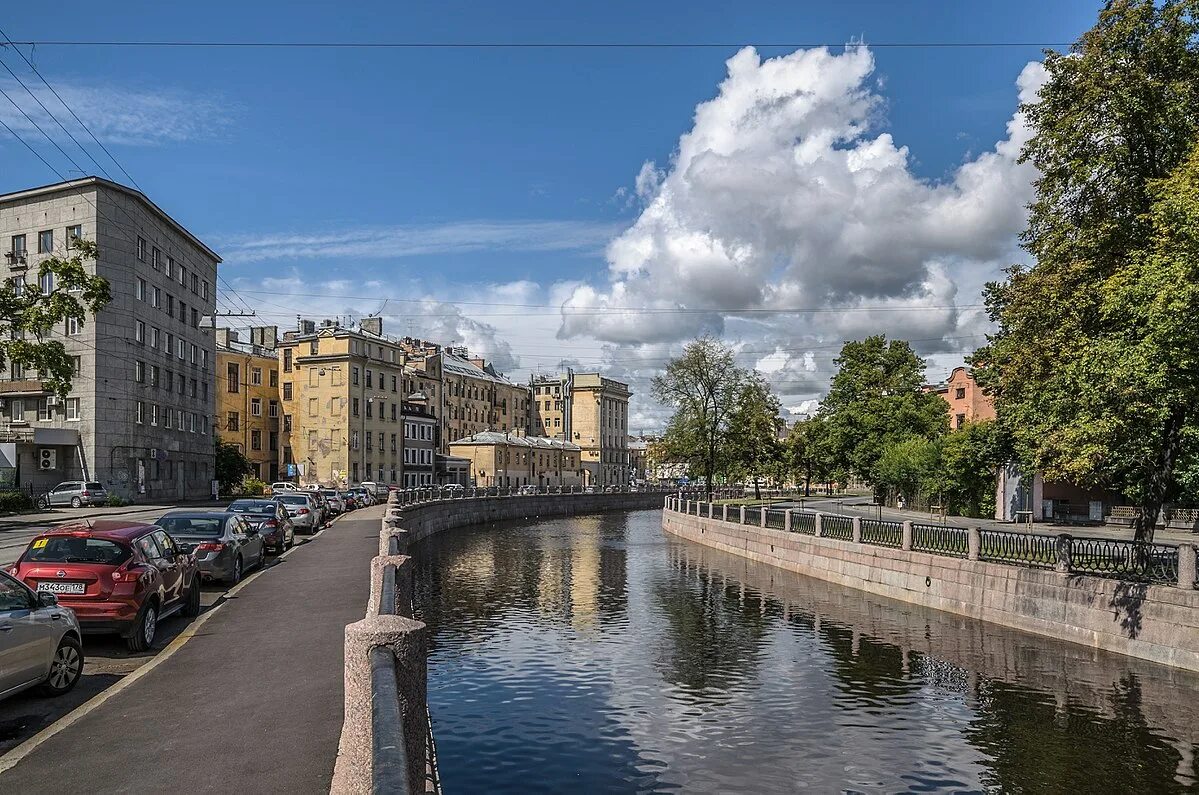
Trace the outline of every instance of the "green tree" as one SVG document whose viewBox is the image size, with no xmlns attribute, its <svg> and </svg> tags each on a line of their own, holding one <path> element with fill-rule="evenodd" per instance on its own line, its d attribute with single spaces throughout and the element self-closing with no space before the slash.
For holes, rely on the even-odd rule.
<svg viewBox="0 0 1199 795">
<path fill-rule="evenodd" d="M 243 479 L 251 470 L 251 465 L 249 461 L 239 448 L 235 444 L 227 443 L 216 437 L 215 442 L 215 472 L 221 493 L 231 493 L 234 488 L 242 483 Z"/>
<path fill-rule="evenodd" d="M 733 410 L 742 372 L 735 364 L 732 351 L 713 338 L 704 337 L 691 342 L 679 357 L 671 361 L 663 374 L 652 379 L 652 392 L 656 398 L 675 409 L 663 439 L 663 446 L 675 460 L 686 463 L 704 479 L 706 495 L 710 499 L 715 476 L 725 468 L 721 460 L 730 414 Z"/>
<path fill-rule="evenodd" d="M 843 481 L 851 474 L 878 483 L 877 463 L 887 448 L 911 437 L 935 438 L 945 432 L 947 423 L 945 403 L 938 395 L 922 391 L 925 364 L 904 340 L 887 341 L 883 335 L 875 335 L 860 341 L 846 342 L 836 363 L 839 369 L 833 378 L 829 394 L 821 403 L 820 414 L 827 427 L 829 457 L 836 473 Z"/>
<path fill-rule="evenodd" d="M 755 371 L 745 373 L 735 392 L 733 405 L 729 414 L 727 441 L 729 467 L 753 480 L 756 499 L 761 499 L 760 484 L 779 464 L 782 454 L 779 436 L 781 405 L 763 376 Z"/>
<path fill-rule="evenodd" d="M 1011 459 L 1005 438 L 997 421 L 992 420 L 966 423 L 941 439 L 938 471 L 928 485 L 941 495 L 942 503 L 951 514 L 981 518 L 994 516 L 995 502 L 996 469 Z"/>
<path fill-rule="evenodd" d="M 48 338 L 55 330 L 61 331 L 67 321 L 85 322 L 89 313 L 93 316 L 111 300 L 108 280 L 88 273 L 85 263 L 96 260 L 98 252 L 95 242 L 74 238 L 69 255 L 53 254 L 42 259 L 37 268 L 37 284 L 28 286 L 23 280 L 4 279 L 0 287 L 0 368 L 13 363 L 37 374 L 37 378 L 54 394 L 64 397 L 70 392 L 74 367 L 62 341 Z"/>
<path fill-rule="evenodd" d="M 1199 0 L 1112 0 L 1069 55 L 1048 52 L 1045 63 L 1049 78 L 1037 101 L 1022 108 L 1033 130 L 1022 157 L 1040 170 L 1023 244 L 1037 262 L 1032 268 L 1012 268 L 1005 282 L 987 286 L 986 301 L 999 330 L 972 358 L 979 382 L 992 393 L 1020 460 L 1052 478 L 1122 491 L 1141 505 L 1134 536 L 1150 540 L 1163 504 L 1178 493 L 1178 472 L 1188 464 L 1199 397 L 1194 316 L 1199 305 L 1196 289 L 1197 168 L 1194 149 L 1199 128 Z"/>
<path fill-rule="evenodd" d="M 825 419 L 818 414 L 795 422 L 785 442 L 786 456 L 792 472 L 796 475 L 796 482 L 803 482 L 804 496 L 810 496 L 812 482 L 827 482 L 832 479 L 833 467 L 828 442 L 828 431 Z"/>
<path fill-rule="evenodd" d="M 890 444 L 883 451 L 875 465 L 874 485 L 886 487 L 897 495 L 902 494 L 913 505 L 925 502 L 936 490 L 938 473 L 941 469 L 941 440 L 913 436 Z"/>
</svg>

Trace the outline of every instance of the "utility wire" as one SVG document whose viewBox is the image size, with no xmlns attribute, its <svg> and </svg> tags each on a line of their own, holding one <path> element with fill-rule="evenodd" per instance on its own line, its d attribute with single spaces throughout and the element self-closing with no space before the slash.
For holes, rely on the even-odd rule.
<svg viewBox="0 0 1199 795">
<path fill-rule="evenodd" d="M 8 42 L 12 44 L 42 47 L 169 48 L 323 49 L 547 49 L 728 49 L 745 47 L 780 48 L 856 47 L 900 49 L 1040 48 L 1073 46 L 1075 42 L 997 41 L 953 42 L 922 41 L 908 42 L 893 41 L 875 42 L 751 42 L 649 42 L 615 41 L 588 42 L 582 41 L 375 41 L 371 42 L 337 41 L 126 40 L 31 39 Z"/>
</svg>

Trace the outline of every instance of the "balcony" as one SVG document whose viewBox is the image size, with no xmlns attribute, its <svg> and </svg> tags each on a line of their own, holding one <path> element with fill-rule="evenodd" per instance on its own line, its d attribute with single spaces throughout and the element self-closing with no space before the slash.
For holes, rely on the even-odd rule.
<svg viewBox="0 0 1199 795">
<path fill-rule="evenodd" d="M 9 265 L 10 269 L 15 270 L 25 270 L 28 266 L 27 250 L 13 250 L 5 254 L 5 258 Z"/>
<path fill-rule="evenodd" d="M 9 396 L 16 397 L 45 395 L 50 391 L 42 381 L 38 380 L 13 380 L 11 381 L 0 381 L 0 396 Z"/>
</svg>

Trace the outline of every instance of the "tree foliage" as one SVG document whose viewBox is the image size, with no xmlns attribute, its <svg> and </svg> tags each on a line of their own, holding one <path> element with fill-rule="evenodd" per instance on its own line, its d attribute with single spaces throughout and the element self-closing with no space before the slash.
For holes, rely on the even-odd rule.
<svg viewBox="0 0 1199 795">
<path fill-rule="evenodd" d="M 834 468 L 829 442 L 828 425 L 824 417 L 817 414 L 798 421 L 792 426 L 785 443 L 785 454 L 790 473 L 794 476 L 797 484 L 802 482 L 805 496 L 810 496 L 812 483 L 826 483 L 832 480 Z"/>
<path fill-rule="evenodd" d="M 221 493 L 231 493 L 234 489 L 242 484 L 244 478 L 252 469 L 251 463 L 236 445 L 216 438 L 215 443 L 215 473 Z"/>
<path fill-rule="evenodd" d="M 63 343 L 48 337 L 70 320 L 85 322 L 89 313 L 93 316 L 111 300 L 107 279 L 88 273 L 85 262 L 97 260 L 98 252 L 95 242 L 76 238 L 68 255 L 54 254 L 46 257 L 38 264 L 36 285 L 6 278 L 0 286 L 0 367 L 16 364 L 31 372 L 35 371 L 48 390 L 63 398 L 70 392 L 73 373 L 73 362 Z"/>
<path fill-rule="evenodd" d="M 980 383 L 991 392 L 1021 460 L 1051 478 L 1121 491 L 1141 503 L 1136 537 L 1149 539 L 1163 503 L 1179 494 L 1180 474 L 1190 466 L 1199 394 L 1199 348 L 1194 319 L 1198 305 L 1199 221 L 1199 0 L 1113 0 L 1070 54 L 1047 53 L 1045 64 L 1049 77 L 1037 101 L 1022 108 L 1034 132 L 1022 154 L 1041 171 L 1022 244 L 1037 260 L 1033 268 L 1012 268 L 1005 282 L 987 286 L 986 302 L 999 331 L 972 358 Z"/>
<path fill-rule="evenodd" d="M 836 362 L 839 369 L 833 378 L 829 394 L 821 404 L 820 415 L 827 431 L 827 448 L 831 466 L 841 479 L 856 475 L 872 482 L 879 480 L 877 465 L 886 448 L 912 437 L 934 438 L 945 432 L 947 425 L 945 402 L 937 395 L 923 392 L 924 363 L 904 340 L 887 341 L 883 335 L 874 335 L 863 340 L 846 342 Z"/>
<path fill-rule="evenodd" d="M 779 441 L 780 415 L 781 408 L 778 398 L 772 393 L 769 385 L 759 372 L 741 372 L 741 381 L 735 391 L 733 404 L 730 410 L 726 446 L 727 463 L 734 474 L 745 476 L 753 480 L 756 498 L 760 498 L 760 482 L 777 471 L 782 455 L 782 446 Z"/>
</svg>

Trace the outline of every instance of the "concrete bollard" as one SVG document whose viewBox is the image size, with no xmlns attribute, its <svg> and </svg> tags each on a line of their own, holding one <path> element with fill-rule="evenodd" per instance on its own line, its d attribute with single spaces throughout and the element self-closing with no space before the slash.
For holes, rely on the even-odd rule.
<svg viewBox="0 0 1199 795">
<path fill-rule="evenodd" d="M 908 551 L 912 550 L 913 540 L 913 524 L 910 520 L 902 521 L 901 534 L 901 549 Z"/>
<path fill-rule="evenodd" d="M 1179 575 L 1177 584 L 1179 588 L 1188 589 L 1195 589 L 1199 578 L 1197 555 L 1197 548 L 1195 544 L 1186 543 L 1178 545 L 1179 564 L 1178 569 Z"/>
<path fill-rule="evenodd" d="M 760 510 L 760 527 L 764 528 L 766 527 L 768 510 L 764 505 Z"/>
<path fill-rule="evenodd" d="M 789 533 L 792 532 L 792 509 L 784 509 L 784 531 Z"/>
<path fill-rule="evenodd" d="M 722 507 L 722 521 L 728 522 L 728 505 L 725 503 Z"/>
<path fill-rule="evenodd" d="M 743 525 L 745 524 L 745 518 L 746 520 L 745 511 L 745 505 L 741 505 L 739 513 L 739 523 Z"/>
<path fill-rule="evenodd" d="M 1072 557 L 1072 537 L 1067 534 L 1060 534 L 1056 537 L 1055 544 L 1055 555 L 1056 559 L 1055 570 L 1061 573 L 1069 573 L 1071 569 Z"/>
<path fill-rule="evenodd" d="M 708 506 L 708 518 L 710 519 L 713 517 L 715 505 L 709 501 Z"/>
<path fill-rule="evenodd" d="M 853 543 L 861 543 L 862 534 L 861 523 L 861 517 L 852 517 L 852 539 Z"/>
<path fill-rule="evenodd" d="M 967 531 L 968 552 L 967 559 L 976 561 L 980 559 L 981 545 L 981 530 L 977 527 L 969 527 Z"/>
<path fill-rule="evenodd" d="M 815 530 L 814 535 L 817 537 L 821 537 L 823 534 L 823 515 L 819 513 L 815 513 Z"/>
</svg>

